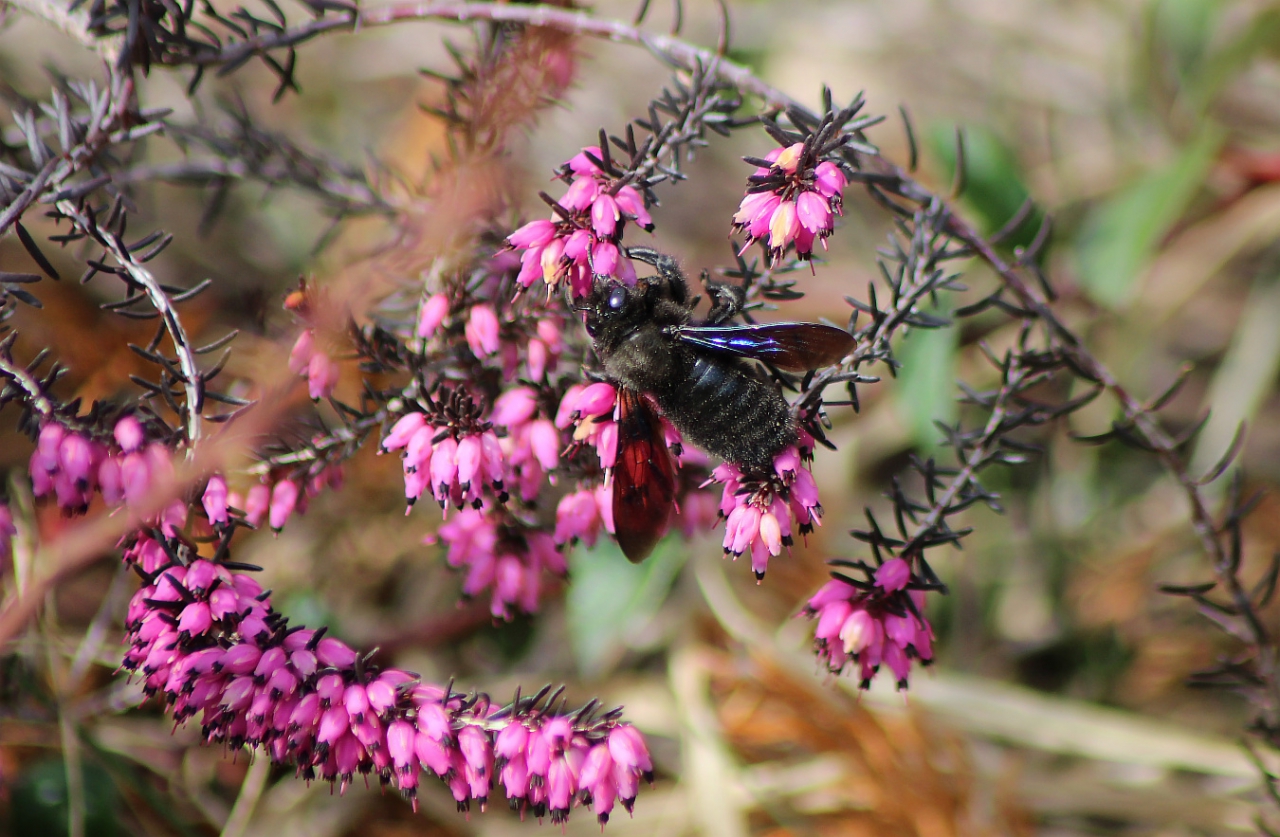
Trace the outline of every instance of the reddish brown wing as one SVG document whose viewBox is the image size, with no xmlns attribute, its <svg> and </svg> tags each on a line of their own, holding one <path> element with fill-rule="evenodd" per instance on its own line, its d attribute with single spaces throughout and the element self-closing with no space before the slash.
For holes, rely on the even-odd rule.
<svg viewBox="0 0 1280 837">
<path fill-rule="evenodd" d="M 675 480 L 673 463 L 666 445 L 660 421 L 645 399 L 638 392 L 619 386 L 618 452 L 613 475 L 613 518 L 617 540 L 625 556 L 633 563 L 643 562 L 666 531 L 674 504 Z"/>
<path fill-rule="evenodd" d="M 685 343 L 715 352 L 764 361 L 786 371 L 807 371 L 838 362 L 853 350 L 855 342 L 849 333 L 839 328 L 817 323 L 772 323 L 752 325 L 699 326 L 681 326 L 675 333 L 678 339 Z"/>
</svg>

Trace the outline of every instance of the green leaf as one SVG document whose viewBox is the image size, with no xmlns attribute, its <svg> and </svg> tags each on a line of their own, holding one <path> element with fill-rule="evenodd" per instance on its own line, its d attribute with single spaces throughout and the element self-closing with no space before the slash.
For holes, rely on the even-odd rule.
<svg viewBox="0 0 1280 837">
<path fill-rule="evenodd" d="M 1186 210 L 1199 189 L 1224 139 L 1224 132 L 1215 125 L 1207 124 L 1168 166 L 1146 173 L 1090 212 L 1083 225 L 1076 247 L 1081 283 L 1098 302 L 1113 308 L 1122 307 L 1128 300 L 1137 279 L 1152 258 L 1161 241 Z"/>
<path fill-rule="evenodd" d="M 1195 104 L 1198 112 L 1203 112 L 1213 101 L 1222 88 L 1243 71 L 1260 55 L 1280 56 L 1280 9 L 1268 9 L 1259 14 L 1245 26 L 1241 27 L 1236 37 L 1221 46 L 1204 59 L 1199 72 L 1186 79 L 1189 100 Z"/>
<path fill-rule="evenodd" d="M 61 759 L 50 759 L 35 763 L 18 774 L 12 784 L 11 809 L 12 835 L 41 835 L 45 837 L 59 837 L 68 833 L 68 801 L 66 767 Z M 84 823 L 86 837 L 113 837 L 120 833 L 116 814 L 119 804 L 119 794 L 112 779 L 102 768 L 87 762 L 83 767 Z"/>
<path fill-rule="evenodd" d="M 1171 53 L 1182 78 L 1189 81 L 1196 75 L 1216 28 L 1222 9 L 1222 0 L 1159 0 L 1154 9 L 1154 28 L 1156 37 Z"/>
<path fill-rule="evenodd" d="M 661 542 L 646 562 L 637 565 L 629 563 L 613 540 L 604 535 L 593 549 L 574 549 L 569 557 L 571 580 L 566 597 L 566 613 L 572 649 L 580 672 L 584 677 L 593 678 L 602 675 L 618 660 L 629 645 L 629 639 L 646 628 L 665 600 L 687 556 L 682 539 L 668 537 Z"/>
<path fill-rule="evenodd" d="M 934 422 L 953 423 L 957 414 L 954 394 L 955 362 L 958 345 L 958 331 L 955 326 L 934 329 L 911 329 L 895 350 L 895 357 L 902 365 L 897 377 L 897 407 L 900 415 L 910 429 L 913 440 L 921 448 L 932 451 L 939 447 L 941 440 Z"/>
<path fill-rule="evenodd" d="M 997 134 L 986 128 L 978 126 L 963 128 L 963 139 L 965 166 L 965 186 L 960 199 L 976 216 L 982 231 L 988 234 L 1000 229 L 1020 210 L 1029 196 L 1016 156 Z M 930 150 L 942 163 L 947 177 L 954 179 L 957 152 L 955 126 L 939 122 L 927 130 L 927 140 Z M 1002 243 L 1005 247 L 1024 246 L 1034 238 L 1042 216 L 1037 212 L 1026 219 L 1012 235 Z"/>
</svg>

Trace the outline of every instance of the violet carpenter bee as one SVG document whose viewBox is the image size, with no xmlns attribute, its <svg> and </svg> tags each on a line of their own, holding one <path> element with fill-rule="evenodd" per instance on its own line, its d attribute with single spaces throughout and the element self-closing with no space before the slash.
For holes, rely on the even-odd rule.
<svg viewBox="0 0 1280 837">
<path fill-rule="evenodd" d="M 640 279 L 633 287 L 613 279 L 598 278 L 584 306 L 585 324 L 606 374 L 618 387 L 618 452 L 613 478 L 613 517 L 618 543 L 631 562 L 643 561 L 665 532 L 675 501 L 675 469 L 652 404 L 693 444 L 740 467 L 746 475 L 770 473 L 774 457 L 798 440 L 796 419 L 777 385 L 746 360 L 758 360 L 785 371 L 804 372 L 841 361 L 855 346 L 852 336 L 840 328 L 814 323 L 733 324 L 729 321 L 742 310 L 746 294 L 735 286 L 706 283 L 713 303 L 706 321 L 691 323 L 697 299 L 690 297 L 687 282 L 674 257 L 646 248 L 629 248 L 628 256 L 655 266 L 657 275 Z"/>
</svg>

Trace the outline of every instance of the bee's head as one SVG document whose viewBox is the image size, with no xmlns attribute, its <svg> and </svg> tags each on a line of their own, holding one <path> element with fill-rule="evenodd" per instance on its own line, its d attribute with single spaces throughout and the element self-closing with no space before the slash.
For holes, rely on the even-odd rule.
<svg viewBox="0 0 1280 837">
<path fill-rule="evenodd" d="M 583 306 L 586 313 L 585 324 L 591 338 L 599 338 L 608 330 L 620 327 L 643 318 L 645 313 L 644 294 L 644 286 L 629 286 L 618 280 L 606 277 L 596 277 L 592 293 Z"/>
</svg>

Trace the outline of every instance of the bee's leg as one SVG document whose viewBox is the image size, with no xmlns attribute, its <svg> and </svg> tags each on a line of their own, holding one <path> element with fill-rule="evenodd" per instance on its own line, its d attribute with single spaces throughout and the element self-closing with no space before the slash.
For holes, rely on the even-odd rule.
<svg viewBox="0 0 1280 837">
<path fill-rule="evenodd" d="M 744 309 L 746 302 L 746 294 L 745 289 L 737 285 L 710 281 L 709 274 L 706 270 L 702 272 L 702 282 L 711 301 L 711 307 L 708 313 L 707 324 L 718 325 L 726 322 L 737 316 Z"/>
<path fill-rule="evenodd" d="M 688 290 L 685 277 L 676 258 L 648 247 L 630 247 L 625 250 L 628 257 L 653 265 L 658 271 L 657 279 L 666 289 L 667 295 L 679 305 L 688 305 Z M 654 284 L 653 279 L 644 280 Z"/>
</svg>

